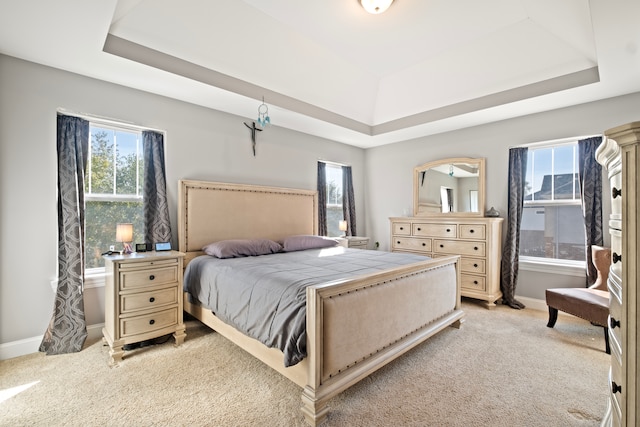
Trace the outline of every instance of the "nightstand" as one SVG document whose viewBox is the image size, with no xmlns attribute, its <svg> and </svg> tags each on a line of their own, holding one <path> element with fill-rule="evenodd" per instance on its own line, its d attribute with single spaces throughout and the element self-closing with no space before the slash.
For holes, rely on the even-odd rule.
<svg viewBox="0 0 640 427">
<path fill-rule="evenodd" d="M 123 345 L 160 337 L 172 333 L 177 347 L 186 337 L 183 316 L 182 286 L 183 282 L 183 253 L 175 251 L 159 252 L 152 252 L 105 256 L 105 325 L 103 329 L 103 339 L 110 347 L 109 365 L 116 365 L 124 356 Z"/>
<path fill-rule="evenodd" d="M 348 236 L 344 238 L 347 240 L 347 247 L 351 248 L 362 249 L 367 249 L 369 239 L 368 237 Z"/>
</svg>

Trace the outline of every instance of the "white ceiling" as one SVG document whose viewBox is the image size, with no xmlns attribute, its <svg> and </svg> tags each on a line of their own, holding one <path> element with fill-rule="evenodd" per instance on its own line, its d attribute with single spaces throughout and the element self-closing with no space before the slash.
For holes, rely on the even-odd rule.
<svg viewBox="0 0 640 427">
<path fill-rule="evenodd" d="M 385 14 L 371 16 L 360 7 L 358 0 L 179 0 L 67 0 L 59 3 L 48 0 L 0 0 L 0 53 L 254 119 L 263 96 L 273 124 L 361 147 L 370 147 L 537 112 L 640 91 L 640 25 L 640 0 L 396 0 Z"/>
</svg>

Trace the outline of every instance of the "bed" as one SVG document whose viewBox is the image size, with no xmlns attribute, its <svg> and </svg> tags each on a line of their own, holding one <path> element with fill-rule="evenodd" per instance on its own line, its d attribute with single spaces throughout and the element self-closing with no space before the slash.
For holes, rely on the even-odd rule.
<svg viewBox="0 0 640 427">
<path fill-rule="evenodd" d="M 339 277 L 305 287 L 306 357 L 291 366 L 285 366 L 283 350 L 271 348 L 224 322 L 204 305 L 184 294 L 185 311 L 288 378 L 302 388 L 302 413 L 310 426 L 320 425 L 326 418 L 329 410 L 327 403 L 331 398 L 448 326 L 460 327 L 464 317 L 460 304 L 460 285 L 459 256 L 430 259 L 420 257 L 415 262 L 345 278 Z M 185 254 L 185 265 L 199 262 L 204 254 L 202 248 L 210 243 L 236 239 L 269 239 L 280 243 L 290 236 L 317 235 L 318 194 L 313 191 L 237 184 L 182 180 L 179 184 L 179 201 L 178 224 L 179 250 Z M 375 253 L 358 249 L 331 249 L 344 252 L 357 251 Z"/>
</svg>

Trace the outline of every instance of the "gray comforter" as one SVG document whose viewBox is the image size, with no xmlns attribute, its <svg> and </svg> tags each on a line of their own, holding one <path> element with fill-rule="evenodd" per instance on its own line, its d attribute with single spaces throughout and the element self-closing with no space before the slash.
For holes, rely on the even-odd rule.
<svg viewBox="0 0 640 427">
<path fill-rule="evenodd" d="M 416 255 L 336 247 L 331 248 L 272 254 L 263 256 L 221 259 L 205 255 L 196 258 L 190 262 L 185 272 L 184 289 L 190 296 L 212 311 L 221 320 L 270 347 L 276 347 L 284 353 L 284 366 L 293 366 L 306 357 L 306 286 L 343 278 L 348 278 L 380 271 L 399 266 L 424 261 L 426 257 Z"/>
</svg>

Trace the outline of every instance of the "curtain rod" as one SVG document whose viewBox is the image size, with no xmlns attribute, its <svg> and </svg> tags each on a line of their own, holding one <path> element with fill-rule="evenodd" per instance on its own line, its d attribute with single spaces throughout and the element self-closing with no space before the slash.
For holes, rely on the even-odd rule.
<svg viewBox="0 0 640 427">
<path fill-rule="evenodd" d="M 80 118 L 94 122 L 110 125 L 129 128 L 134 130 L 145 131 L 153 131 L 165 134 L 167 132 L 161 129 L 157 129 L 149 127 L 137 125 L 131 122 L 126 121 L 107 117 L 90 114 L 71 111 L 63 108 L 58 108 L 57 111 L 59 113 Z"/>
<path fill-rule="evenodd" d="M 514 148 L 522 148 L 526 147 L 528 148 L 537 147 L 541 147 L 555 145 L 560 145 L 565 143 L 569 143 L 593 137 L 603 137 L 603 135 L 587 135 L 583 136 L 580 136 L 564 138 L 552 140 L 535 142 L 518 145 L 514 146 L 510 146 L 509 149 Z"/>
<path fill-rule="evenodd" d="M 347 164 L 331 161 L 330 161 L 322 159 L 319 159 L 317 160 L 326 164 L 331 164 L 337 166 L 352 166 Z"/>
</svg>

